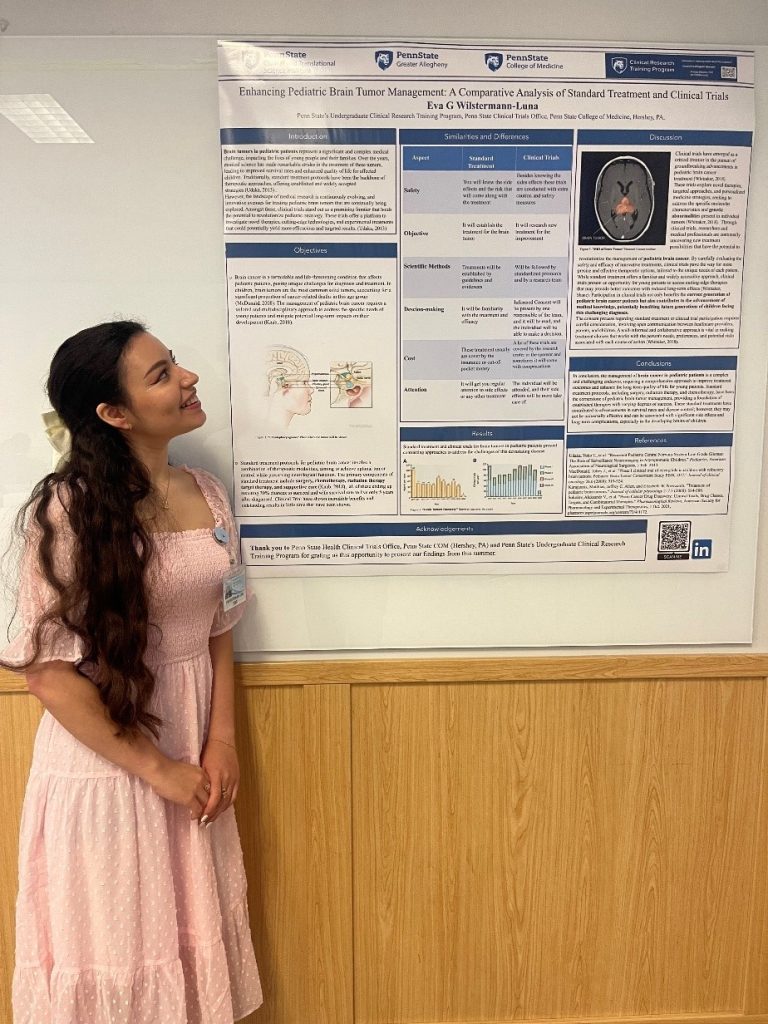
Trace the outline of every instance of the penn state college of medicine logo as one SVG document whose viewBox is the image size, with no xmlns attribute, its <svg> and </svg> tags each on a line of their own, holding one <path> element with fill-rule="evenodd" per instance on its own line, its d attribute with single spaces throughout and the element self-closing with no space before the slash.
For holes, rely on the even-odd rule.
<svg viewBox="0 0 768 1024">
<path fill-rule="evenodd" d="M 260 70 L 262 63 L 262 53 L 258 48 L 252 47 L 247 47 L 240 51 L 240 59 L 243 69 L 246 74 L 251 74 Z"/>
<path fill-rule="evenodd" d="M 377 50 L 375 53 L 375 61 L 380 70 L 387 70 L 392 66 L 393 60 L 393 51 L 387 50 Z"/>
<path fill-rule="evenodd" d="M 622 74 L 628 69 L 628 59 L 623 56 L 618 56 L 613 58 L 611 63 L 613 71 L 617 74 Z"/>
<path fill-rule="evenodd" d="M 493 72 L 497 71 L 503 66 L 503 54 L 498 52 L 490 52 L 485 54 L 485 63 L 488 69 Z"/>
</svg>

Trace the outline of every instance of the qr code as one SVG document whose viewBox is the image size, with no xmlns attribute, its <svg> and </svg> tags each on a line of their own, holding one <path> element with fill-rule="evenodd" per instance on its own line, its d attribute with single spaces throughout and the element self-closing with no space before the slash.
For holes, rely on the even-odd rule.
<svg viewBox="0 0 768 1024">
<path fill-rule="evenodd" d="M 691 521 L 686 521 L 660 523 L 659 529 L 658 552 L 679 552 L 688 551 L 690 544 Z"/>
<path fill-rule="evenodd" d="M 720 71 L 721 79 L 729 79 L 736 80 L 737 76 L 737 71 L 736 67 L 730 66 L 721 66 Z"/>
</svg>

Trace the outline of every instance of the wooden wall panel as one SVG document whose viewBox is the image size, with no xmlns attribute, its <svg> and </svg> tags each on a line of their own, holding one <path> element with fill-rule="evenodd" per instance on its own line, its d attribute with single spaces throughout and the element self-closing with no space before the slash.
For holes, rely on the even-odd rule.
<svg viewBox="0 0 768 1024">
<path fill-rule="evenodd" d="M 311 1021 L 320 1024 L 354 1024 L 353 992 L 352 847 L 350 725 L 350 688 L 346 684 L 304 687 L 305 725 L 305 803 L 309 833 L 307 873 L 298 884 L 307 903 L 308 929 L 304 941 L 310 957 L 305 990 L 305 1012 L 301 1023 Z"/>
<path fill-rule="evenodd" d="M 11 1021 L 10 1007 L 13 955 L 15 940 L 15 902 L 18 883 L 18 841 L 22 802 L 31 760 L 33 740 L 42 711 L 39 702 L 25 693 L 0 694 L 0 783 L 3 795 L 3 826 L 0 830 L 0 1021 Z"/>
<path fill-rule="evenodd" d="M 304 702 L 301 688 L 290 687 L 237 691 L 238 750 L 241 770 L 241 784 L 236 810 L 248 880 L 250 922 L 264 995 L 264 1005 L 247 1019 L 248 1024 L 291 1024 L 305 1020 L 303 993 L 306 988 L 309 964 L 305 942 L 308 922 L 303 881 L 307 871 L 307 819 L 305 803 L 304 754 Z"/>
<path fill-rule="evenodd" d="M 264 991 L 264 1006 L 248 1019 L 256 1024 L 352 1024 L 351 824 L 350 819 L 349 686 L 317 686 L 238 690 L 238 742 L 243 780 L 236 808 L 249 884 L 249 906 L 254 943 Z"/>
<path fill-rule="evenodd" d="M 480 684 L 445 686 L 357 686 L 353 691 L 353 732 L 356 1022 L 489 1021 L 742 1012 L 749 950 L 749 926 L 762 758 L 764 683 L 708 682 Z M 766 992 L 754 1012 L 766 1011 Z"/>
<path fill-rule="evenodd" d="M 750 889 L 751 901 L 751 913 L 749 943 L 749 956 L 743 1009 L 745 1014 L 765 1014 L 768 1018 L 768 694 L 765 700 L 765 716 L 763 730 L 763 752 L 761 776 L 756 782 L 760 790 L 759 800 L 751 815 L 756 821 L 756 836 L 753 875 Z"/>
<path fill-rule="evenodd" d="M 626 1024 L 706 1021 L 710 1024 L 768 1024 L 768 802 L 765 798 L 768 660 L 696 656 L 687 658 L 458 659 L 239 666 L 238 741 L 243 776 L 237 811 L 248 877 L 252 926 L 266 1003 L 247 1024 L 416 1024 L 584 1020 Z M 7 815 L 0 854 L 0 1022 L 10 1022 L 9 997 L 18 818 L 39 706 L 9 674 L 0 673 L 0 760 Z"/>
</svg>

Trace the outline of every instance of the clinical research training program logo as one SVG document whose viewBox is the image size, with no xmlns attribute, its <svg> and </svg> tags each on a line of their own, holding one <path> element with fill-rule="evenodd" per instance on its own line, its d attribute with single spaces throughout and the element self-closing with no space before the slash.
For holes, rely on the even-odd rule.
<svg viewBox="0 0 768 1024">
<path fill-rule="evenodd" d="M 628 59 L 623 56 L 618 56 L 613 58 L 612 57 L 611 65 L 614 72 L 619 75 L 624 73 L 628 67 Z"/>
<path fill-rule="evenodd" d="M 495 72 L 499 70 L 503 65 L 503 54 L 498 52 L 487 52 L 484 56 L 486 66 L 490 71 Z"/>
<path fill-rule="evenodd" d="M 375 61 L 380 70 L 389 70 L 393 63 L 394 56 L 393 51 L 387 50 L 377 50 L 375 53 Z"/>
</svg>

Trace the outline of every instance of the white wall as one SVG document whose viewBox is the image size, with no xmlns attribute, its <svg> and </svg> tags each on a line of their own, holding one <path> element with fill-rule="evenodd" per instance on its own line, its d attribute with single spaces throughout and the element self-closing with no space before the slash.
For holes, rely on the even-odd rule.
<svg viewBox="0 0 768 1024">
<path fill-rule="evenodd" d="M 246 37 L 324 35 L 337 38 L 351 35 L 400 38 L 456 37 L 680 42 L 754 46 L 768 43 L 768 2 L 757 0 L 735 4 L 647 2 L 632 8 L 601 0 L 574 5 L 545 0 L 524 6 L 506 2 L 479 3 L 469 7 L 463 3 L 354 3 L 343 0 L 333 4 L 281 2 L 170 3 L 163 8 L 149 0 L 63 3 L 0 0 L 0 47 L 0 71 L 24 72 L 20 36 L 159 35 L 241 36 Z M 78 166 L 73 156 L 72 181 L 53 183 L 40 180 L 25 182 L 25 198 L 33 203 L 35 189 L 61 188 L 61 216 L 45 239 L 30 238 L 30 251 L 38 244 L 58 252 L 57 294 L 13 296 L 12 303 L 19 318 L 26 302 L 40 329 L 59 339 L 93 318 L 135 311 L 90 309 L 71 301 L 67 290 L 77 292 L 78 278 L 68 279 L 66 261 L 78 224 L 67 220 L 67 188 L 77 188 Z M 138 197 L 120 182 L 118 196 L 106 187 L 103 204 L 105 265 L 113 266 L 124 252 L 141 252 L 141 245 L 152 246 L 153 224 L 160 236 L 172 231 L 173 201 L 168 195 Z M 167 272 L 154 282 L 142 281 L 142 309 L 159 335 L 189 332 L 193 340 L 208 335 L 224 336 L 224 308 L 211 301 L 205 323 L 198 322 L 199 305 L 189 311 L 189 318 L 168 315 L 162 296 L 180 284 L 174 278 L 174 252 L 168 252 Z M 756 334 L 768 320 L 768 303 L 763 256 L 768 235 L 768 204 L 764 187 L 755 188 L 754 180 L 747 253 L 745 308 Z M 196 276 L 185 283 L 199 294 L 213 294 L 211 280 L 224 281 L 221 253 L 208 251 L 206 245 L 217 210 L 204 210 L 198 236 L 175 240 L 179 248 L 201 246 Z M 5 432 L 0 439 L 0 467 L 6 487 L 16 474 L 20 490 L 26 486 L 29 462 L 39 463 L 44 442 Z M 768 650 L 768 600 L 766 596 L 766 490 L 764 485 L 759 538 L 754 650 Z M 139 202 L 143 213 L 134 238 L 115 238 L 110 234 L 109 203 Z M 227 423 L 221 415 L 208 426 L 204 444 L 213 459 L 227 443 Z M 156 53 L 166 54 L 169 72 L 189 59 L 189 49 L 168 39 Z M 28 396 L 14 383 L 1 414 L 6 421 L 15 403 L 23 420 Z M 374 615 L 388 602 L 382 592 L 360 580 L 355 586 L 358 597 L 369 595 Z M 757 123 L 766 126 L 766 89 L 758 77 Z M 757 136 L 754 168 L 766 175 L 765 141 Z M 140 259 L 126 262 L 124 284 L 141 280 Z M 149 138 L 144 153 L 126 153 L 126 160 L 140 162 L 154 159 Z M 760 444 L 755 436 L 750 444 L 751 472 L 758 468 Z M 457 579 L 443 583 L 453 591 L 457 604 L 462 602 L 462 582 Z M 207 160 L 203 146 L 191 141 L 190 159 Z M 768 52 L 758 58 L 758 75 L 768 76 Z M 42 379 L 46 368 L 43 363 L 30 371 Z M 208 102 L 201 96 L 186 97 L 184 102 Z M 97 268 L 100 254 L 85 254 Z M 48 66 L 55 65 L 55 46 L 51 47 Z M 313 599 L 311 587 L 300 599 Z M 756 209 L 755 192 L 764 200 Z M 31 67 L 29 92 L 35 89 Z M 204 44 L 197 59 L 206 60 Z M 59 312 L 67 308 L 71 323 Z M 682 614 L 695 614 L 695 608 L 682 610 Z M 14 276 L 6 266 L 6 282 Z M 748 563 L 752 551 L 741 552 Z M 708 650 L 724 649 L 710 643 Z M 322 615 L 315 625 L 322 630 Z M 23 216 L 18 208 L 10 216 Z M 32 282 L 22 282 L 28 292 Z"/>
<path fill-rule="evenodd" d="M 768 5 L 765 0 L 645 0 L 641 3 L 619 3 L 608 0 L 531 0 L 527 3 L 513 0 L 400 0 L 388 3 L 384 0 L 222 0 L 207 2 L 193 0 L 87 0 L 1 0 L 0 18 L 9 22 L 7 32 L 16 35 L 102 35 L 171 34 L 236 35 L 262 38 L 266 35 L 391 36 L 479 38 L 660 41 L 742 45 L 768 44 Z"/>
</svg>

